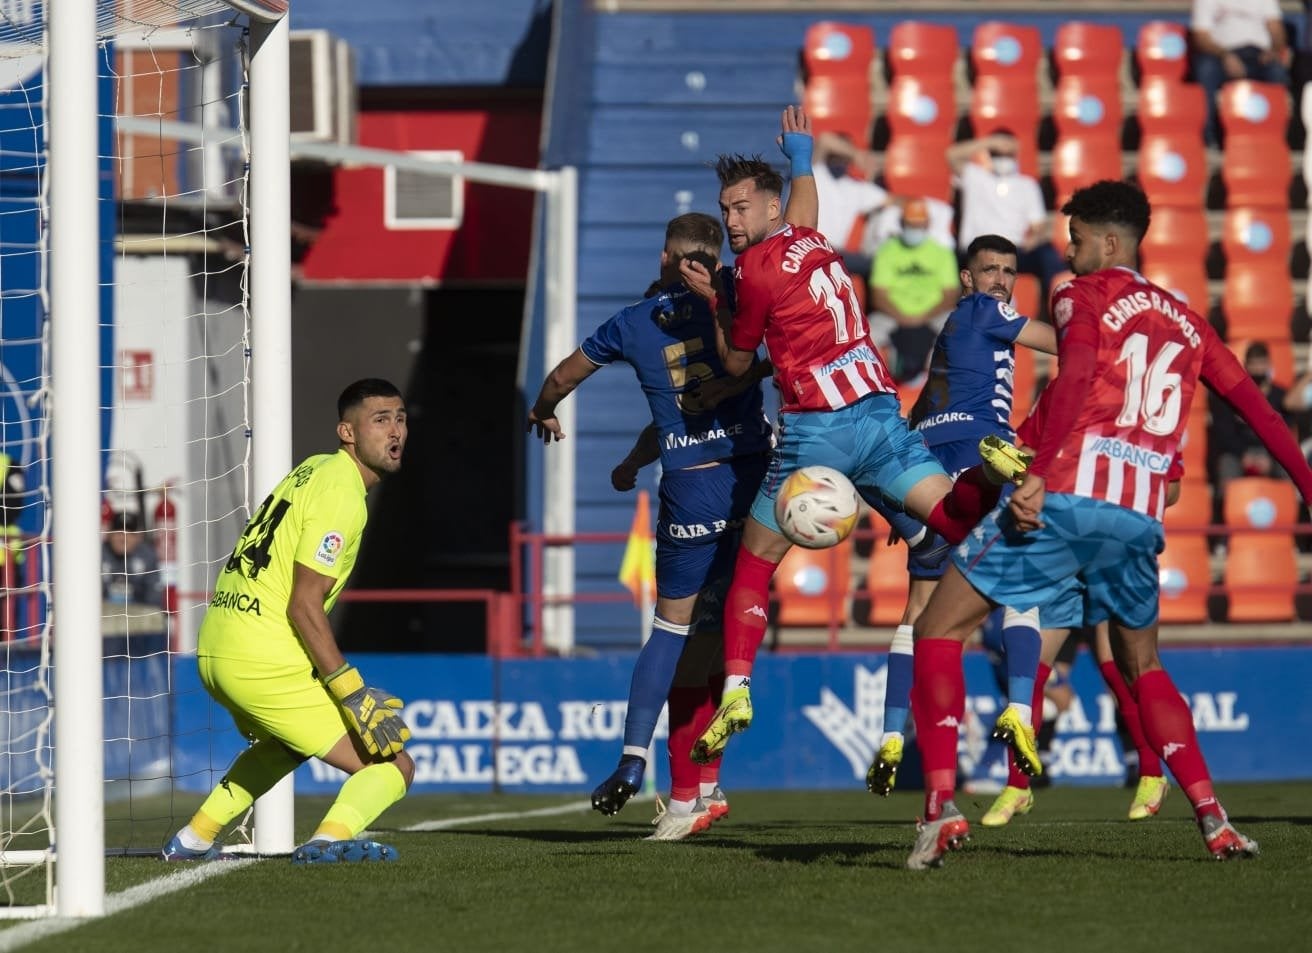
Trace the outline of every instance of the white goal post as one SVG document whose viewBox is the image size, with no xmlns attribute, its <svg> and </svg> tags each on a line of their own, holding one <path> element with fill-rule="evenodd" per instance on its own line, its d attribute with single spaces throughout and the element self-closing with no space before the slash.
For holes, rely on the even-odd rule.
<svg viewBox="0 0 1312 953">
<path fill-rule="evenodd" d="M 116 31 L 117 0 L 61 0 L 47 27 L 46 154 L 41 196 L 48 202 L 48 246 L 43 248 L 49 333 L 49 374 L 44 407 L 49 417 L 50 505 L 41 540 L 50 604 L 45 619 L 43 667 L 53 671 L 53 741 L 42 735 L 54 761 L 45 779 L 47 809 L 54 798 L 49 850 L 0 850 L 0 866 L 45 865 L 48 903 L 0 908 L 0 917 L 95 917 L 105 913 L 106 765 L 104 631 L 99 601 L 88 596 L 88 581 L 100 579 L 102 472 L 102 363 L 95 331 L 102 301 L 94 275 L 104 238 L 86 224 L 97 219 L 103 170 L 97 165 L 105 129 L 98 127 L 97 53 Z M 551 171 L 439 160 L 378 149 L 290 142 L 288 24 L 286 0 L 141 0 L 131 7 L 134 18 L 148 7 L 180 24 L 231 7 L 249 20 L 246 128 L 123 115 L 115 117 L 115 132 L 201 146 L 199 151 L 214 154 L 239 147 L 244 132 L 250 159 L 244 208 L 257 210 L 248 220 L 249 402 L 260 414 L 248 416 L 250 465 L 241 476 L 249 496 L 259 497 L 291 468 L 291 360 L 290 163 L 293 156 L 335 164 L 385 167 L 537 192 L 540 196 L 531 275 L 542 261 L 546 309 L 545 359 L 550 366 L 570 353 L 576 344 L 577 173 L 572 167 Z M 253 850 L 261 854 L 288 854 L 294 846 L 291 776 L 257 803 Z M 566 536 L 573 532 L 574 445 L 568 442 L 546 472 L 545 531 Z M 543 586 L 548 595 L 573 593 L 573 553 L 564 547 L 549 554 Z M 572 610 L 561 606 L 547 613 L 547 623 L 562 641 L 572 629 Z M 560 409 L 565 429 L 574 429 L 571 402 Z"/>
</svg>

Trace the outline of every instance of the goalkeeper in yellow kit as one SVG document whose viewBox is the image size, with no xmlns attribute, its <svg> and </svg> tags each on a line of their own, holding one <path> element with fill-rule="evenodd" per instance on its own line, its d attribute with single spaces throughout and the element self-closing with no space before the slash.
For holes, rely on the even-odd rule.
<svg viewBox="0 0 1312 953">
<path fill-rule="evenodd" d="M 405 794 L 414 776 L 414 762 L 402 747 L 411 734 L 400 716 L 401 700 L 369 686 L 338 650 L 327 616 L 354 567 L 367 515 L 365 495 L 387 475 L 399 470 L 407 435 L 406 411 L 400 392 L 386 380 L 364 379 L 349 385 L 338 398 L 338 451 L 309 457 L 280 482 L 249 521 L 219 577 L 199 631 L 198 661 L 202 682 L 254 744 L 240 755 L 191 820 L 162 850 L 164 860 L 197 860 L 218 857 L 218 833 L 279 780 L 312 756 L 350 774 L 310 841 L 294 850 L 293 863 L 308 863 L 396 859 L 395 849 L 360 837 L 366 826 Z"/>
</svg>

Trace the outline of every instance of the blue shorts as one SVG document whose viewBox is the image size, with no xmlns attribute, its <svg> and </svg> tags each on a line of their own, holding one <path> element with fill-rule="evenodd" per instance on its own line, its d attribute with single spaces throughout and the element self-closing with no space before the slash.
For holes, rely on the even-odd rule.
<svg viewBox="0 0 1312 953">
<path fill-rule="evenodd" d="M 825 465 L 846 474 L 864 498 L 881 497 L 900 507 L 907 492 L 924 478 L 945 472 L 929 451 L 920 433 L 909 430 L 895 395 L 874 394 L 840 410 L 780 413 L 779 442 L 769 469 L 752 505 L 751 516 L 775 533 L 780 531 L 773 511 L 779 487 L 796 470 L 809 465 Z"/>
<path fill-rule="evenodd" d="M 662 476 L 659 490 L 660 506 L 656 531 L 656 577 L 658 594 L 667 598 L 682 598 L 696 594 L 718 579 L 731 574 L 741 536 L 741 527 L 765 472 L 771 455 L 764 453 L 735 458 L 712 467 L 667 471 Z"/>
<path fill-rule="evenodd" d="M 1047 493 L 1042 513 L 1043 529 L 1028 533 L 1018 532 L 1004 503 L 997 506 L 953 552 L 952 561 L 976 590 L 992 601 L 1022 611 L 1037 606 L 1043 628 L 1068 628 L 1113 619 L 1130 628 L 1146 628 L 1157 621 L 1159 588 L 1157 557 L 1164 545 L 1163 525 L 1154 518 L 1105 501 L 1061 493 Z"/>
</svg>

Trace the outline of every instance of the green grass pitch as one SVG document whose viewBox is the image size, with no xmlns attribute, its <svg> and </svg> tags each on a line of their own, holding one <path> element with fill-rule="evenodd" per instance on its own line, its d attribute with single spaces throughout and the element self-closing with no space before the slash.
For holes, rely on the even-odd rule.
<svg viewBox="0 0 1312 953">
<path fill-rule="evenodd" d="M 260 860 L 151 902 L 19 947 L 24 950 L 140 953 L 153 950 L 316 951 L 625 951 L 870 951 L 1058 949 L 1063 953 L 1146 950 L 1279 950 L 1305 948 L 1312 930 L 1312 891 L 1307 880 L 1312 853 L 1312 784 L 1223 785 L 1221 792 L 1235 825 L 1261 843 L 1261 859 L 1221 864 L 1208 857 L 1183 796 L 1173 790 L 1160 817 L 1134 824 L 1124 820 L 1130 790 L 1070 788 L 1040 791 L 1034 812 L 1000 831 L 974 826 L 972 842 L 937 871 L 902 870 L 921 798 L 910 792 L 883 801 L 863 792 L 730 792 L 732 814 L 708 832 L 680 843 L 644 843 L 654 805 L 635 799 L 614 819 L 583 810 L 475 822 L 436 831 L 405 830 L 425 822 L 582 803 L 580 799 L 516 796 L 424 796 L 405 800 L 381 817 L 373 832 L 401 851 L 395 864 L 297 868 L 284 859 Z M 107 863 L 109 893 L 179 872 L 147 857 L 115 857 Z M 306 835 L 326 805 L 324 799 L 298 799 L 298 834 Z M 960 795 L 957 803 L 974 822 L 992 797 Z"/>
</svg>

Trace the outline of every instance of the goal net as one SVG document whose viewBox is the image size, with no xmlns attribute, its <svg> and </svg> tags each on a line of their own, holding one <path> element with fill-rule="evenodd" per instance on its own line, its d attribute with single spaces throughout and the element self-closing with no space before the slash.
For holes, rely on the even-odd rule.
<svg viewBox="0 0 1312 953">
<path fill-rule="evenodd" d="M 286 7 L 275 0 L 100 0 L 96 3 L 99 198 L 80 220 L 98 236 L 96 260 L 79 263 L 99 291 L 100 327 L 84 323 L 77 333 L 96 334 L 100 354 L 101 578 L 55 579 L 53 521 L 59 502 L 52 491 L 51 413 L 64 381 L 51 380 L 52 333 L 69 333 L 73 320 L 50 309 L 50 116 L 62 104 L 50 102 L 45 17 L 54 5 L 33 0 L 2 0 L 0 9 L 0 372 L 0 466 L 4 471 L 4 547 L 0 585 L 0 647 L 5 663 L 0 695 L 0 915 L 40 915 L 53 905 L 54 733 L 56 586 L 76 587 L 76 598 L 100 604 L 103 651 L 105 844 L 112 853 L 156 852 L 224 771 L 233 745 L 213 749 L 232 729 L 212 706 L 187 725 L 213 757 L 175 758 L 174 713 L 200 686 L 178 674 L 195 663 L 174 664 L 189 652 L 211 580 L 249 514 L 250 425 L 246 109 L 249 33 L 242 9 Z M 205 129 L 200 141 L 170 138 L 170 122 Z"/>
</svg>

